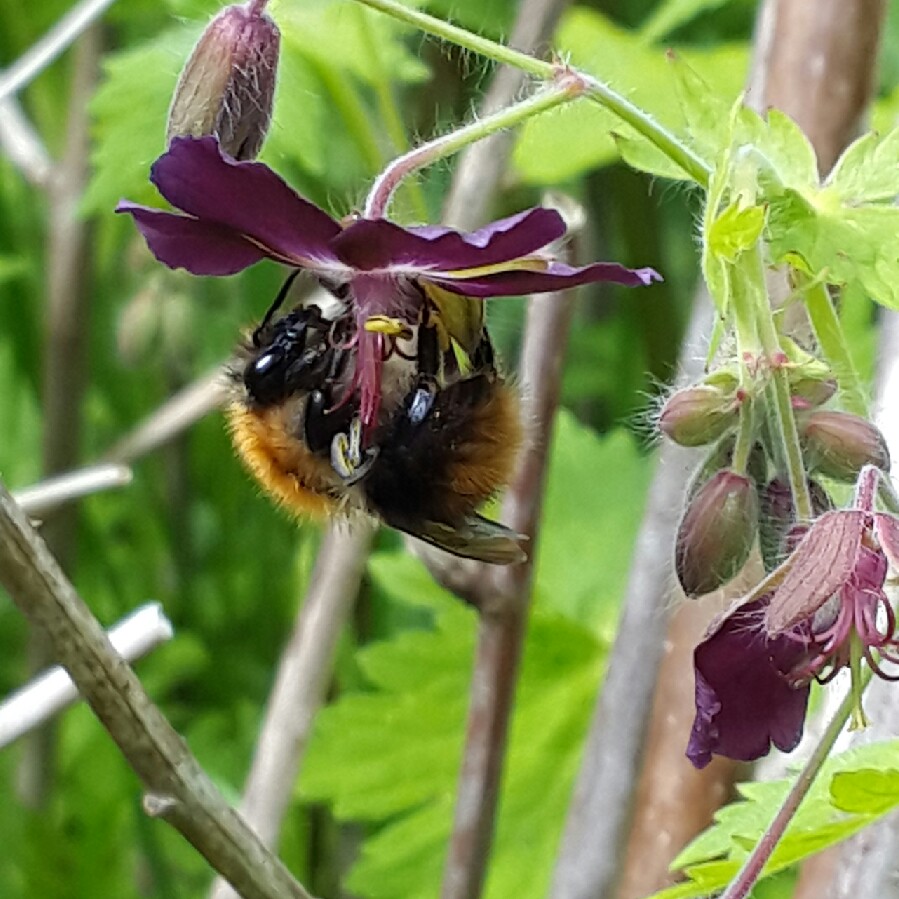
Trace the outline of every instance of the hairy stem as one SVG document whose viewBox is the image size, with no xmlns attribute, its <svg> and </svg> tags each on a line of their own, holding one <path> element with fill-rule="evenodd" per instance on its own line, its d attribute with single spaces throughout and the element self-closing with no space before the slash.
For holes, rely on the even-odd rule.
<svg viewBox="0 0 899 899">
<path fill-rule="evenodd" d="M 719 899 L 746 899 L 797 811 L 833 747 L 835 742 L 856 706 L 855 692 L 851 690 L 840 706 L 810 757 L 802 769 L 774 818 L 744 863 L 743 867 Z M 870 682 L 872 671 L 865 671 L 862 675 L 861 690 Z"/>
<path fill-rule="evenodd" d="M 393 161 L 375 182 L 365 204 L 364 215 L 368 218 L 379 218 L 384 216 L 393 193 L 404 179 L 414 172 L 452 154 L 497 132 L 517 125 L 531 117 L 575 99 L 584 93 L 584 82 L 576 77 L 570 77 L 567 72 L 561 70 L 557 82 L 552 86 L 540 91 L 523 101 L 494 113 L 417 147 Z"/>
<path fill-rule="evenodd" d="M 552 63 L 543 61 L 429 15 L 407 7 L 396 0 L 357 0 L 365 5 L 383 12 L 420 30 L 498 62 L 512 66 L 545 81 L 553 81 L 558 67 Z M 587 84 L 586 95 L 616 115 L 648 140 L 700 185 L 707 186 L 711 172 L 709 165 L 689 147 L 644 111 L 600 80 L 575 72 Z"/>
</svg>

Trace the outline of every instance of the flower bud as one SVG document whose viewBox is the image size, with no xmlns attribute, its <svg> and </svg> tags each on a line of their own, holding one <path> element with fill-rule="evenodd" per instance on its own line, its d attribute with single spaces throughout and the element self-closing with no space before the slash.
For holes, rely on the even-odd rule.
<svg viewBox="0 0 899 899">
<path fill-rule="evenodd" d="M 808 522 L 798 522 L 789 483 L 785 477 L 779 476 L 771 480 L 759 493 L 760 516 L 759 521 L 759 543 L 765 570 L 769 572 L 776 568 L 794 548 L 808 527 Z M 812 509 L 812 519 L 816 518 L 833 508 L 833 503 L 822 485 L 810 478 L 807 483 Z"/>
<path fill-rule="evenodd" d="M 669 397 L 662 408 L 659 420 L 659 429 L 675 442 L 683 446 L 694 447 L 712 443 L 736 425 L 738 415 L 737 404 L 733 396 L 714 386 L 703 384 L 678 390 Z"/>
<path fill-rule="evenodd" d="M 714 474 L 696 493 L 690 501 L 679 526 L 675 551 L 675 565 L 678 578 L 685 593 L 689 596 L 699 596 L 710 592 L 725 584 L 739 572 L 748 557 L 755 538 L 758 518 L 758 502 L 755 483 L 748 477 L 723 469 Z"/>
<path fill-rule="evenodd" d="M 838 480 L 854 481 L 864 465 L 871 464 L 884 471 L 889 471 L 890 459 L 885 439 L 878 429 L 868 420 L 852 414 L 827 410 L 818 410 L 801 419 L 799 426 L 806 463 L 809 469 Z"/>
<path fill-rule="evenodd" d="M 791 397 L 794 408 L 799 409 L 808 409 L 822 405 L 830 399 L 836 392 L 838 384 L 833 378 L 818 379 L 805 377 L 791 383 Z"/>
<path fill-rule="evenodd" d="M 246 6 L 232 5 L 223 9 L 205 29 L 181 73 L 169 111 L 167 142 L 178 136 L 216 136 L 223 150 L 235 159 L 243 160 L 256 158 L 270 124 L 281 36 L 274 22 L 262 12 L 263 2 L 251 0 Z"/>
</svg>

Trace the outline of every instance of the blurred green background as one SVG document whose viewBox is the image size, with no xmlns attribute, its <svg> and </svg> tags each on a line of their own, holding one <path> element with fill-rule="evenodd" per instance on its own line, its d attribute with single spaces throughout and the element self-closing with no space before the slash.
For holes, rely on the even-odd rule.
<svg viewBox="0 0 899 899">
<path fill-rule="evenodd" d="M 697 280 L 695 230 L 700 198 L 684 187 L 637 176 L 617 163 L 605 113 L 582 105 L 535 120 L 523 129 L 494 211 L 496 217 L 538 202 L 547 188 L 568 192 L 588 210 L 589 226 L 578 245 L 584 259 L 605 258 L 658 268 L 667 280 L 650 290 L 629 292 L 604 286 L 581 290 L 567 361 L 530 630 L 488 896 L 544 896 L 586 725 L 613 630 L 651 467 L 650 413 L 672 374 Z M 176 628 L 176 638 L 137 666 L 145 685 L 228 796 L 238 797 L 279 653 L 301 601 L 320 537 L 317 527 L 298 527 L 257 492 L 236 461 L 217 413 L 156 454 L 137 463 L 131 487 L 84 501 L 74 519 L 56 527 L 71 577 L 98 617 L 108 626 L 148 599 L 160 600 Z M 315 895 L 338 896 L 340 878 L 352 895 L 391 898 L 436 896 L 452 811 L 476 626 L 475 614 L 436 588 L 391 532 L 380 536 L 351 627 L 344 636 L 332 688 L 335 702 L 320 716 L 281 846 L 283 857 Z M 73 459 L 95 460 L 170 395 L 226 358 L 241 328 L 263 315 L 284 274 L 268 261 L 234 278 L 204 280 L 166 271 L 151 259 L 130 222 L 111 214 L 118 198 L 159 203 L 146 178 L 150 163 L 164 148 L 164 121 L 173 86 L 193 42 L 218 4 L 193 0 L 121 0 L 99 26 L 99 69 L 90 93 L 90 173 L 76 213 L 88 222 L 78 348 L 68 402 L 80 423 Z M 340 217 L 359 204 L 376 172 L 414 138 L 444 131 L 470 115 L 492 74 L 492 66 L 411 32 L 346 0 L 281 0 L 270 7 L 284 37 L 274 124 L 262 158 L 308 196 Z M 141 812 L 139 784 L 88 710 L 78 707 L 62 717 L 35 787 L 21 787 L 25 741 L 0 753 L 0 895 L 8 899 L 121 899 L 203 896 L 210 880 L 207 865 L 179 837 Z M 677 115 L 663 50 L 673 45 L 716 90 L 735 98 L 745 77 L 756 4 L 747 0 L 622 0 L 572 6 L 562 19 L 554 46 L 676 127 Z M 48 281 L 53 265 L 54 191 L 31 185 L 5 156 L 0 157 L 0 476 L 12 490 L 40 480 L 47 423 Z M 56 160 L 66 153 L 67 122 L 84 101 L 72 100 L 75 63 L 71 51 L 20 93 L 21 105 Z M 0 66 L 12 63 L 67 10 L 60 0 L 29 4 L 0 0 Z M 512 0 L 433 0 L 428 10 L 495 37 L 508 35 L 516 11 Z M 7 598 L 0 594 L 0 695 L 29 678 L 26 624 Z M 524 303 L 510 298 L 490 305 L 492 331 L 508 369 L 515 370 Z M 418 182 L 430 219 L 437 219 L 453 167 L 444 163 Z M 899 41 L 887 41 L 881 72 L 884 121 L 893 114 L 892 90 L 899 76 Z M 396 214 L 411 219 L 416 198 L 400 194 Z M 869 317 L 864 311 L 853 326 L 856 339 L 868 339 Z"/>
</svg>

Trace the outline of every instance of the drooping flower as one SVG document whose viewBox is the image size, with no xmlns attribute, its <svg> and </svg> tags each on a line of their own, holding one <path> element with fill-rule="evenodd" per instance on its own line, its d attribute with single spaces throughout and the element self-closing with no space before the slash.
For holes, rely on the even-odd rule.
<svg viewBox="0 0 899 899">
<path fill-rule="evenodd" d="M 165 199 L 184 214 L 121 202 L 116 211 L 131 214 L 154 255 L 170 268 L 183 268 L 196 275 L 234 275 L 265 257 L 311 273 L 329 289 L 350 299 L 356 331 L 350 338 L 356 350 L 352 390 L 358 391 L 361 424 L 366 433 L 376 425 L 379 411 L 382 363 L 396 350 L 396 337 L 375 321 L 417 325 L 426 296 L 431 290 L 475 299 L 559 290 L 591 282 L 608 281 L 628 286 L 647 285 L 660 277 L 650 268 L 632 270 L 615 263 L 597 263 L 577 268 L 552 258 L 544 249 L 565 234 L 565 222 L 555 209 L 532 208 L 468 233 L 438 226 L 402 227 L 386 219 L 358 219 L 342 224 L 292 190 L 275 172 L 259 162 L 238 162 L 222 153 L 214 137 L 174 139 L 168 151 L 152 166 L 151 179 Z"/>
<path fill-rule="evenodd" d="M 687 751 L 688 758 L 699 768 L 708 763 L 713 753 L 748 761 L 766 754 L 772 743 L 786 752 L 795 747 L 802 735 L 809 685 L 813 678 L 825 682 L 847 666 L 856 682 L 861 658 L 881 678 L 899 679 L 884 669 L 884 664 L 899 664 L 899 631 L 896 616 L 883 588 L 889 566 L 899 571 L 899 517 L 873 510 L 879 470 L 867 466 L 860 475 L 853 507 L 824 513 L 811 524 L 790 555 L 750 594 L 717 621 L 695 651 L 696 715 Z M 853 723 L 865 723 L 859 699 Z"/>
<path fill-rule="evenodd" d="M 760 627 L 760 619 L 770 599 L 769 595 L 739 604 L 713 624 L 710 631 L 694 652 L 696 714 L 686 753 L 696 768 L 706 767 L 714 754 L 748 762 L 765 755 L 773 745 L 786 752 L 795 748 L 801 738 L 809 693 L 809 683 L 795 685 L 789 675 L 802 649 L 800 644 L 785 636 L 769 638 Z"/>
</svg>

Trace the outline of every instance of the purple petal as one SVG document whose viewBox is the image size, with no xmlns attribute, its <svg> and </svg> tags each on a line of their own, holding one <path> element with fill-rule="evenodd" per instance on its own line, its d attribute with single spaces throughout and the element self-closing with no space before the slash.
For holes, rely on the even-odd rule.
<svg viewBox="0 0 899 899">
<path fill-rule="evenodd" d="M 890 565 L 895 572 L 899 572 L 899 519 L 892 515 L 883 513 L 878 513 L 873 516 L 874 520 L 874 528 L 877 539 Z"/>
<path fill-rule="evenodd" d="M 196 275 L 231 275 L 244 269 L 263 258 L 267 255 L 256 245 L 231 230 L 215 224 L 122 201 L 116 208 L 116 212 L 130 213 L 152 253 L 163 263 L 173 269 L 183 268 Z"/>
<path fill-rule="evenodd" d="M 765 616 L 765 628 L 770 636 L 790 629 L 799 622 L 808 618 L 847 582 L 855 566 L 868 514 L 860 510 L 840 510 L 826 513 L 814 521 L 798 546 L 784 564 L 787 569 L 786 575 L 775 591 Z"/>
<path fill-rule="evenodd" d="M 439 226 L 403 228 L 385 219 L 361 219 L 351 224 L 331 243 L 339 258 L 348 265 L 361 270 L 385 269 L 395 265 L 431 271 L 449 271 L 502 264 L 529 255 L 566 233 L 564 221 L 554 209 L 534 208 L 495 222 L 474 232 L 466 233 Z"/>
<path fill-rule="evenodd" d="M 616 263 L 596 263 L 582 267 L 574 267 L 561 262 L 551 262 L 541 271 L 510 270 L 467 278 L 460 277 L 452 278 L 428 273 L 426 277 L 448 290 L 462 295 L 485 298 L 489 297 L 523 295 L 566 289 L 587 283 L 610 282 L 630 287 L 650 285 L 653 281 L 662 281 L 661 276 L 651 268 L 630 269 Z"/>
<path fill-rule="evenodd" d="M 316 206 L 299 196 L 277 175 L 264 164 L 256 162 L 237 162 L 223 155 L 214 137 L 176 138 L 168 150 L 152 166 L 151 179 L 165 198 L 175 207 L 200 220 L 246 236 L 259 243 L 265 255 L 293 265 L 314 266 L 316 261 L 334 261 L 335 257 L 327 243 L 341 231 L 337 222 Z"/>
<path fill-rule="evenodd" d="M 792 687 L 785 675 L 803 660 L 805 652 L 802 642 L 784 637 L 766 638 L 761 626 L 762 610 L 768 600 L 767 596 L 736 609 L 722 618 L 694 651 L 696 714 L 686 754 L 696 768 L 706 767 L 714 754 L 749 762 L 768 753 L 772 744 L 784 752 L 793 750 L 801 739 L 809 692 L 808 685 Z"/>
</svg>

